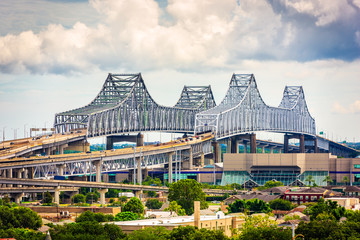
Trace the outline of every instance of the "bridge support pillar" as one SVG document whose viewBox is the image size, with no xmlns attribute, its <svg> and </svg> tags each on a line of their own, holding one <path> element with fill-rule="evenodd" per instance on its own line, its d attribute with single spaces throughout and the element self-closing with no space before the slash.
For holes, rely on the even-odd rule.
<svg viewBox="0 0 360 240">
<path fill-rule="evenodd" d="M 111 150 L 113 148 L 114 138 L 110 136 L 108 137 L 106 137 L 106 150 Z"/>
<path fill-rule="evenodd" d="M 97 160 L 99 161 L 94 161 L 94 162 L 96 169 L 96 182 L 101 182 L 101 167 L 102 163 L 101 165 L 101 160 Z"/>
<path fill-rule="evenodd" d="M 256 134 L 250 134 L 250 153 L 254 153 L 258 152 L 256 151 L 257 147 L 256 142 Z"/>
<path fill-rule="evenodd" d="M 60 164 L 62 165 L 57 165 L 58 170 L 59 174 L 59 176 L 63 176 L 64 174 L 64 172 L 65 164 Z"/>
<path fill-rule="evenodd" d="M 316 136 L 314 139 L 314 153 L 318 153 L 319 151 L 318 146 L 318 142 Z"/>
<path fill-rule="evenodd" d="M 289 153 L 289 137 L 286 133 L 284 136 L 284 153 Z"/>
<path fill-rule="evenodd" d="M 227 153 L 231 153 L 232 151 L 232 142 L 230 137 L 227 141 Z"/>
<path fill-rule="evenodd" d="M 64 145 L 60 145 L 59 148 L 59 154 L 64 154 Z"/>
<path fill-rule="evenodd" d="M 270 153 L 273 154 L 274 153 L 273 149 L 274 151 L 274 147 L 270 147 Z"/>
<path fill-rule="evenodd" d="M 263 146 L 262 149 L 262 153 L 265 153 L 265 146 Z"/>
<path fill-rule="evenodd" d="M 214 162 L 216 163 L 220 163 L 221 161 L 221 143 L 219 142 L 213 142 L 214 151 L 213 155 L 214 153 Z"/>
<path fill-rule="evenodd" d="M 231 153 L 238 153 L 238 142 L 236 138 L 231 138 Z"/>
<path fill-rule="evenodd" d="M 17 178 L 21 179 L 22 177 L 22 173 L 24 172 L 24 168 L 19 168 L 21 169 L 17 169 Z M 22 185 L 17 185 L 17 187 L 22 187 Z"/>
<path fill-rule="evenodd" d="M 200 166 L 203 167 L 204 167 L 204 154 L 202 151 L 200 159 Z"/>
<path fill-rule="evenodd" d="M 174 153 L 175 152 L 170 152 L 172 153 L 168 153 L 169 158 L 168 169 L 168 182 L 171 183 L 173 182 L 173 178 L 172 174 L 173 174 L 172 164 L 172 160 Z"/>
<path fill-rule="evenodd" d="M 142 146 L 144 146 L 144 135 L 140 133 L 136 136 L 136 145 L 137 147 Z"/>
<path fill-rule="evenodd" d="M 190 148 L 189 151 L 189 169 L 192 170 L 193 168 L 193 157 L 192 148 Z"/>
<path fill-rule="evenodd" d="M 139 198 L 141 201 L 141 199 L 143 192 L 142 190 L 137 190 L 133 191 L 135 192 L 135 197 Z"/>
<path fill-rule="evenodd" d="M 22 200 L 22 198 L 24 195 L 24 193 L 18 193 L 16 194 L 15 195 L 15 202 L 16 204 L 20 204 Z"/>
<path fill-rule="evenodd" d="M 100 194 L 100 204 L 105 205 L 106 203 L 105 197 L 105 193 L 109 192 L 108 191 L 108 189 L 99 189 L 98 191 Z"/>
<path fill-rule="evenodd" d="M 59 204 L 60 204 L 60 187 L 59 186 L 55 188 L 54 197 L 54 203 Z"/>
<path fill-rule="evenodd" d="M 242 145 L 244 145 L 244 154 L 248 153 L 247 152 L 247 143 L 246 142 Z"/>
<path fill-rule="evenodd" d="M 303 134 L 302 133 L 299 137 L 300 143 L 300 153 L 305 153 L 305 139 Z"/>
<path fill-rule="evenodd" d="M 137 184 L 138 182 L 141 186 L 142 182 L 142 175 L 141 162 L 141 158 L 139 157 L 136 158 L 137 172 Z"/>
<path fill-rule="evenodd" d="M 49 147 L 45 149 L 45 155 L 49 156 L 50 154 L 51 156 L 50 152 L 51 148 L 50 150 L 50 147 Z"/>
<path fill-rule="evenodd" d="M 13 169 L 7 169 L 7 178 L 13 178 Z M 13 185 L 11 184 L 7 184 L 7 187 L 13 187 Z"/>
</svg>

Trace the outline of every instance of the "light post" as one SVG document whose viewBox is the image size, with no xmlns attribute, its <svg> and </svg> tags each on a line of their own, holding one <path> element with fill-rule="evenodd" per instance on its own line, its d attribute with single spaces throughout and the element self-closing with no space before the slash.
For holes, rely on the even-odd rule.
<svg viewBox="0 0 360 240">
<path fill-rule="evenodd" d="M 136 163 L 135 152 L 136 154 L 135 150 L 136 152 L 136 146 L 133 147 L 134 151 L 133 161 L 134 165 L 133 166 L 134 170 L 133 177 L 133 182 L 135 186 L 136 183 L 136 166 L 135 168 Z"/>
</svg>

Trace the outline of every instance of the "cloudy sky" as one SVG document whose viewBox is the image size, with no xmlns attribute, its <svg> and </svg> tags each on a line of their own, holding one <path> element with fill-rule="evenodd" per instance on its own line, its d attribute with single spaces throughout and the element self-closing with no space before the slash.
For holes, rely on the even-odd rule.
<svg viewBox="0 0 360 240">
<path fill-rule="evenodd" d="M 227 89 L 232 73 L 254 73 L 262 96 L 269 105 L 277 106 L 280 102 L 285 85 L 303 85 L 309 109 L 316 120 L 318 131 L 324 131 L 333 139 L 360 140 L 360 0 L 218 0 L 130 0 L 1 0 L 0 5 L 0 134 L 5 128 L 6 138 L 12 138 L 16 128 L 18 138 L 23 136 L 24 128 L 49 126 L 53 124 L 55 113 L 82 106 L 90 102 L 99 91 L 108 73 L 128 73 L 141 72 L 151 95 L 160 104 L 171 106 L 176 102 L 184 85 L 211 85 L 217 102 L 221 101 Z"/>
</svg>

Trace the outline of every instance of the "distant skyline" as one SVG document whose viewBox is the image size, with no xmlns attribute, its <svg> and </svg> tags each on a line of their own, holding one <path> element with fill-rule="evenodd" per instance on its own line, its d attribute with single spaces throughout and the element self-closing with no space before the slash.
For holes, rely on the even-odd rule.
<svg viewBox="0 0 360 240">
<path fill-rule="evenodd" d="M 254 73 L 261 95 L 267 104 L 273 106 L 279 105 L 285 85 L 302 85 L 310 112 L 316 121 L 317 131 L 322 131 L 335 140 L 360 141 L 360 0 L 339 0 L 335 1 L 317 0 L 226 0 L 222 1 L 188 0 L 134 0 L 130 1 L 118 0 L 2 0 L 0 4 L 0 102 L 0 140 L 5 129 L 6 139 L 12 138 L 16 130 L 18 138 L 23 136 L 24 128 L 52 126 L 56 113 L 87 105 L 96 96 L 109 73 L 128 73 L 141 72 L 150 94 L 160 104 L 172 107 L 179 98 L 183 85 L 211 85 L 217 104 L 224 98 L 232 73 Z"/>
</svg>

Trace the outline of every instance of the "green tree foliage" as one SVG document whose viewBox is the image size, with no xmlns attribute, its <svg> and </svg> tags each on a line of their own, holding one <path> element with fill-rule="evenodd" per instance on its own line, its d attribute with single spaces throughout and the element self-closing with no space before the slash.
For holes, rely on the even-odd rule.
<svg viewBox="0 0 360 240">
<path fill-rule="evenodd" d="M 0 229 L 0 237 L 5 238 L 13 238 L 19 240 L 41 240 L 45 239 L 46 235 L 38 231 L 32 230 L 33 229 L 17 228 L 11 228 L 6 230 Z"/>
<path fill-rule="evenodd" d="M 12 228 L 26 228 L 36 230 L 42 225 L 42 221 L 39 215 L 31 210 L 31 209 L 23 207 L 15 207 L 1 206 L 0 209 L 0 229 L 6 230 Z"/>
<path fill-rule="evenodd" d="M 323 182 L 326 182 L 328 186 L 329 185 L 333 182 L 333 181 L 329 175 L 325 176 L 325 178 L 323 180 Z"/>
<path fill-rule="evenodd" d="M 157 199 L 148 199 L 145 205 L 147 207 L 150 209 L 160 209 L 162 206 L 164 204 Z"/>
<path fill-rule="evenodd" d="M 194 211 L 194 201 L 199 201 L 201 202 L 200 206 L 202 210 L 208 207 L 207 203 L 206 202 L 206 196 L 202 189 L 202 188 L 201 184 L 196 181 L 192 179 L 185 179 L 171 184 L 168 197 L 169 201 L 175 201 L 185 209 L 187 215 L 191 215 Z"/>
<path fill-rule="evenodd" d="M 44 196 L 43 203 L 50 204 L 53 202 L 53 199 L 49 191 L 47 191 Z"/>
<path fill-rule="evenodd" d="M 171 231 L 168 230 L 162 227 L 151 228 L 147 228 L 135 231 L 128 235 L 127 240 L 159 240 L 176 239 L 183 240 L 181 239 L 192 240 L 225 240 L 230 239 L 221 231 L 202 229 L 198 230 L 192 226 L 180 226 L 177 228 L 175 228 Z"/>
<path fill-rule="evenodd" d="M 82 194 L 78 194 L 74 195 L 71 199 L 71 201 L 74 203 L 85 203 L 86 201 L 86 199 L 84 195 Z"/>
<path fill-rule="evenodd" d="M 169 205 L 169 207 L 164 209 L 164 211 L 170 211 L 172 214 L 172 212 L 176 212 L 178 216 L 182 216 L 186 215 L 186 213 L 184 209 L 179 205 L 178 205 L 176 201 L 172 201 Z"/>
<path fill-rule="evenodd" d="M 141 183 L 144 185 L 153 186 L 162 186 L 162 184 L 161 179 L 157 178 L 154 178 L 154 179 L 149 176 L 147 176 L 145 180 Z"/>
<path fill-rule="evenodd" d="M 91 203 L 97 202 L 99 197 L 97 193 L 95 192 L 90 192 L 86 194 L 86 202 Z"/>
<path fill-rule="evenodd" d="M 94 213 L 90 211 L 85 211 L 76 218 L 76 222 L 97 221 L 95 222 L 106 222 L 111 221 L 114 219 L 113 215 L 109 214 L 106 215 L 102 213 Z"/>
<path fill-rule="evenodd" d="M 248 211 L 252 214 L 253 213 L 267 213 L 271 211 L 271 208 L 270 208 L 268 203 L 266 203 L 262 200 L 256 199 L 253 199 L 249 200 L 237 200 L 233 203 L 229 205 L 228 209 L 230 213 L 232 213 Z"/>
<path fill-rule="evenodd" d="M 114 189 L 108 189 L 108 191 L 109 192 L 105 193 L 105 197 L 108 198 L 116 198 L 120 195 L 118 195 L 121 191 L 122 190 Z"/>
<path fill-rule="evenodd" d="M 50 229 L 51 236 L 52 240 L 95 240 L 93 239 L 100 240 L 111 240 L 124 239 L 126 236 L 119 227 L 113 224 L 103 224 L 93 221 L 84 221 L 86 222 L 75 223 L 60 225 L 54 225 L 53 229 Z"/>
<path fill-rule="evenodd" d="M 308 182 L 308 184 L 310 187 L 312 183 L 315 183 L 315 180 L 314 180 L 312 175 L 308 175 L 305 180 L 305 182 Z"/>
<path fill-rule="evenodd" d="M 310 215 L 310 219 L 313 220 L 320 214 L 323 213 L 331 215 L 337 220 L 338 220 L 345 215 L 345 208 L 338 205 L 337 202 L 329 200 L 326 201 L 322 198 L 318 200 L 318 202 L 316 204 L 306 209 L 305 212 L 306 213 L 309 215 Z"/>
<path fill-rule="evenodd" d="M 143 214 L 144 210 L 144 207 L 142 203 L 138 198 L 134 197 L 133 196 L 124 206 L 123 211 L 127 212 L 131 212 L 139 214 Z"/>
<path fill-rule="evenodd" d="M 287 229 L 278 228 L 276 221 L 269 218 L 269 215 L 263 216 L 248 216 L 245 218 L 245 222 L 241 225 L 239 239 L 247 240 L 248 239 L 252 240 L 259 239 L 291 239 L 291 231 Z"/>
<path fill-rule="evenodd" d="M 341 182 L 345 184 L 346 185 L 350 182 L 349 177 L 345 176 L 344 176 Z"/>
<path fill-rule="evenodd" d="M 146 191 L 147 196 L 150 197 L 155 197 L 156 196 L 156 192 L 154 191 Z"/>
<path fill-rule="evenodd" d="M 274 210 L 290 210 L 294 208 L 296 206 L 290 202 L 290 201 L 282 199 L 275 199 L 269 202 L 269 204 L 270 208 Z"/>
<path fill-rule="evenodd" d="M 116 215 L 114 219 L 116 221 L 127 221 L 136 220 L 140 218 L 141 217 L 137 214 L 132 212 L 121 212 L 117 214 Z"/>
</svg>

